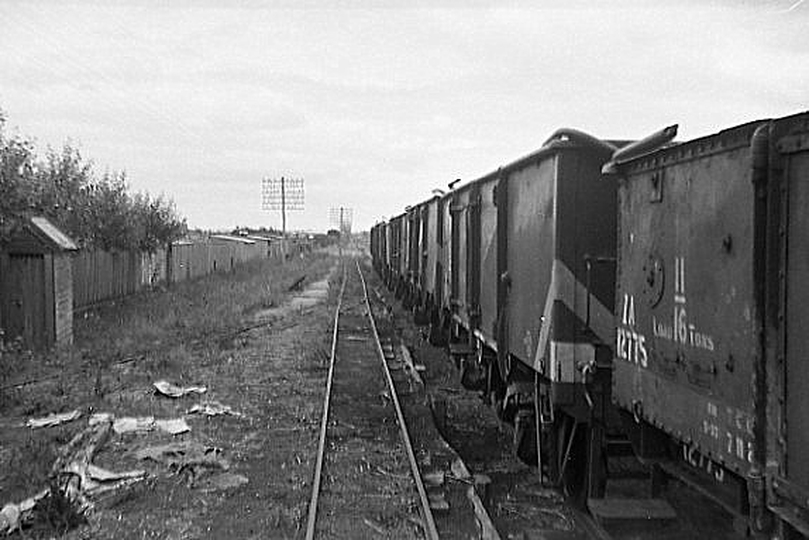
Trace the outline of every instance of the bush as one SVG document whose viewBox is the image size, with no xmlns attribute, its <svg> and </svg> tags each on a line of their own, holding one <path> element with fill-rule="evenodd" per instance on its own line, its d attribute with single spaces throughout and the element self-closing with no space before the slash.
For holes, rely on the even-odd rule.
<svg viewBox="0 0 809 540">
<path fill-rule="evenodd" d="M 96 177 L 91 162 L 83 158 L 78 150 L 66 143 L 60 153 L 49 149 L 44 158 L 37 157 L 33 142 L 19 135 L 7 135 L 5 114 L 0 109 L 0 243 L 8 239 L 26 216 L 34 214 L 47 216 L 81 246 L 105 249 L 132 249 L 151 251 L 180 237 L 185 233 L 186 223 L 178 215 L 172 202 L 161 197 L 156 198 L 144 193 L 130 194 L 125 172 L 109 173 Z"/>
</svg>

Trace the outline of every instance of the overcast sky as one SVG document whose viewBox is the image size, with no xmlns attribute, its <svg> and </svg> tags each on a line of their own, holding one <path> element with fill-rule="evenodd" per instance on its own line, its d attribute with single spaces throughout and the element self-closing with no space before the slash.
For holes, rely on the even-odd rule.
<svg viewBox="0 0 809 540">
<path fill-rule="evenodd" d="M 809 109 L 809 1 L 576 1 L 544 2 L 368 1 L 130 0 L 85 2 L 0 0 L 0 106 L 20 133 L 57 148 L 70 139 L 100 170 L 126 170 L 133 189 L 171 197 L 192 227 L 226 228 L 238 225 L 280 225 L 279 214 L 261 210 L 261 178 L 287 176 L 305 178 L 306 210 L 289 215 L 289 228 L 326 230 L 330 207 L 353 207 L 355 231 L 395 214 L 456 178 L 471 180 L 536 149 L 558 127 L 575 127 L 605 138 L 636 139 L 672 123 L 680 123 L 680 139 L 688 139 L 751 120 L 780 116 Z"/>
</svg>

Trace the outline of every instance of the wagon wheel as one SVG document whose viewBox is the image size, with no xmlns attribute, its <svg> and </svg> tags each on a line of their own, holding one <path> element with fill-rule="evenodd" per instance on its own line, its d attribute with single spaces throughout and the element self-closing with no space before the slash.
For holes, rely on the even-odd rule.
<svg viewBox="0 0 809 540">
<path fill-rule="evenodd" d="M 444 346 L 446 343 L 446 333 L 444 327 L 443 318 L 440 309 L 434 307 L 431 311 L 430 320 L 430 327 L 428 340 L 431 345 L 436 346 Z"/>
<path fill-rule="evenodd" d="M 484 402 L 492 406 L 499 420 L 503 421 L 503 409 L 502 405 L 505 397 L 505 383 L 501 377 L 498 363 L 495 359 L 486 366 L 486 388 L 484 392 Z"/>
<path fill-rule="evenodd" d="M 518 412 L 515 418 L 514 441 L 514 449 L 517 457 L 525 463 L 533 466 L 537 464 L 537 459 L 536 424 L 534 411 L 531 409 L 523 409 Z"/>
</svg>

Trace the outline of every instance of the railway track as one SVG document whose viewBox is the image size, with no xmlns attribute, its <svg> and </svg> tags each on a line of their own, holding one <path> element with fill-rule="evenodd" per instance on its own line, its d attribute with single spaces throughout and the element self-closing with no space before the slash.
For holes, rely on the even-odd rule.
<svg viewBox="0 0 809 540">
<path fill-rule="evenodd" d="M 398 538 L 420 538 L 437 539 L 438 535 L 393 381 L 385 357 L 371 309 L 365 282 L 359 262 L 344 263 L 342 283 L 333 323 L 332 343 L 316 461 L 305 538 L 355 538 L 387 536 Z"/>
</svg>

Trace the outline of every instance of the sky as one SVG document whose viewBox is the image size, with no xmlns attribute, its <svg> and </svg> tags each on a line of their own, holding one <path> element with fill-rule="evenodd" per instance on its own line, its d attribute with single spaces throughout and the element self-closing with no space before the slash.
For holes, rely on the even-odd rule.
<svg viewBox="0 0 809 540">
<path fill-rule="evenodd" d="M 673 123 L 680 124 L 678 139 L 687 140 L 756 119 L 778 117 L 809 109 L 809 0 L 557 1 L 350 0 L 317 2 L 313 0 L 98 0 L 92 1 L 0 0 L 0 107 L 17 133 L 35 139 L 39 149 L 71 143 L 94 162 L 97 172 L 126 170 L 131 189 L 171 198 L 191 227 L 222 230 L 240 226 L 281 226 L 280 212 L 261 209 L 261 183 L 263 178 L 303 178 L 305 209 L 288 213 L 288 229 L 322 231 L 334 226 L 332 208 L 351 208 L 355 232 L 397 214 L 455 179 L 472 180 L 535 150 L 558 127 L 573 127 L 603 138 L 636 139 Z"/>
</svg>

